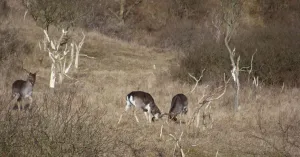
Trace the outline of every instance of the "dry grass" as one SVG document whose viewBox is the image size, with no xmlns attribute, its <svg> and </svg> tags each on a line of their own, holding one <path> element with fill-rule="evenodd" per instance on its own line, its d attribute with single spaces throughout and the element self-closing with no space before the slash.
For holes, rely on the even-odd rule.
<svg viewBox="0 0 300 157">
<path fill-rule="evenodd" d="M 218 151 L 218 156 L 300 156 L 300 127 L 299 88 L 266 87 L 261 85 L 256 89 L 248 85 L 243 86 L 241 93 L 241 110 L 237 113 L 233 113 L 233 97 L 234 91 L 230 85 L 222 99 L 212 102 L 212 114 L 213 122 L 212 128 L 205 128 L 203 124 L 198 128 L 193 125 L 189 126 L 185 124 L 181 125 L 169 122 L 164 119 L 151 124 L 147 123 L 141 111 L 137 112 L 141 122 L 136 124 L 132 111 L 124 114 L 121 123 L 117 125 L 120 114 L 124 111 L 126 94 L 134 90 L 143 90 L 149 92 L 154 98 L 159 108 L 164 112 L 168 111 L 172 96 L 178 93 L 185 93 L 189 99 L 189 113 L 184 118 L 185 122 L 190 120 L 195 108 L 199 106 L 198 99 L 202 96 L 206 83 L 200 84 L 193 93 L 189 93 L 193 86 L 172 80 L 169 68 L 177 65 L 174 61 L 175 53 L 169 52 L 157 53 L 155 49 L 141 46 L 135 43 L 129 43 L 107 37 L 94 32 L 87 32 L 87 39 L 81 52 L 97 59 L 81 58 L 78 72 L 70 74 L 77 80 L 66 80 L 64 84 L 53 90 L 48 89 L 49 77 L 49 61 L 46 54 L 41 54 L 38 50 L 36 42 L 42 38 L 42 31 L 30 23 L 24 23 L 22 27 L 18 27 L 19 33 L 30 43 L 35 46 L 34 51 L 30 54 L 19 56 L 24 62 L 24 66 L 32 71 L 39 70 L 33 96 L 33 111 L 19 113 L 13 110 L 7 113 L 6 106 L 10 99 L 10 87 L 13 81 L 21 78 L 25 79 L 26 75 L 20 68 L 19 58 L 12 56 L 1 62 L 0 69 L 0 93 L 1 97 L 0 134 L 0 156 L 173 156 L 175 143 L 169 135 L 171 134 L 178 138 L 183 131 L 180 143 L 186 156 L 215 156 Z M 74 34 L 75 40 L 80 33 L 76 30 Z M 179 149 L 176 149 L 175 155 L 180 156 Z M 163 124 L 162 136 L 160 139 L 160 131 Z M 44 56 L 44 60 L 40 64 L 39 59 Z M 53 34 L 58 34 L 53 28 Z M 217 85 L 209 84 L 213 88 Z"/>
</svg>

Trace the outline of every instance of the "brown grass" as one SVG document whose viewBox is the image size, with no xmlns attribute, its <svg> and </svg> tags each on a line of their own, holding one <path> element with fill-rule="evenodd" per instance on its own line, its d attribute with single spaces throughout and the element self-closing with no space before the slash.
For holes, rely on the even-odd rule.
<svg viewBox="0 0 300 157">
<path fill-rule="evenodd" d="M 185 121 L 190 120 L 195 108 L 199 106 L 198 100 L 203 94 L 206 83 L 201 83 L 191 94 L 192 85 L 173 80 L 170 71 L 171 67 L 178 66 L 175 61 L 176 53 L 169 51 L 162 53 L 158 53 L 155 48 L 141 46 L 136 43 L 126 42 L 108 37 L 92 31 L 87 32 L 86 42 L 81 52 L 97 59 L 81 58 L 78 72 L 72 71 L 71 75 L 77 80 L 67 80 L 54 90 L 49 89 L 49 60 L 46 54 L 42 54 L 37 47 L 37 42 L 42 36 L 42 31 L 31 23 L 25 21 L 18 29 L 19 36 L 24 38 L 32 47 L 32 53 L 15 57 L 11 56 L 0 63 L 0 93 L 1 97 L 0 134 L 0 156 L 172 156 L 174 152 L 174 142 L 169 134 L 179 137 L 183 133 L 180 143 L 186 156 L 215 156 L 218 151 L 218 156 L 300 156 L 299 124 L 300 120 L 298 103 L 300 100 L 298 88 L 288 87 L 284 88 L 260 85 L 257 89 L 249 85 L 243 85 L 241 91 L 241 107 L 238 113 L 233 113 L 233 97 L 234 91 L 231 84 L 222 98 L 212 103 L 212 114 L 213 122 L 212 128 L 206 128 L 201 124 L 198 129 L 194 124 L 189 127 L 185 124 L 181 125 L 169 122 L 164 119 L 151 124 L 147 123 L 141 111 L 137 112 L 140 122 L 136 124 L 132 110 L 123 115 L 121 123 L 117 125 L 118 120 L 125 107 L 125 95 L 134 90 L 143 90 L 149 92 L 154 98 L 159 108 L 164 112 L 168 111 L 172 96 L 178 93 L 185 93 L 189 99 L 189 111 L 187 116 L 183 117 Z M 14 110 L 7 112 L 6 105 L 10 100 L 10 90 L 12 82 L 17 79 L 25 79 L 26 75 L 21 69 L 20 60 L 24 61 L 24 66 L 31 71 L 39 70 L 33 96 L 33 111 L 18 113 Z M 80 31 L 74 30 L 74 40 L 80 39 Z M 218 87 L 215 82 L 210 82 L 209 89 Z M 55 29 L 51 29 L 52 34 L 60 35 Z M 160 129 L 163 124 L 162 138 L 160 138 Z M 179 149 L 176 149 L 176 156 L 180 156 Z M 40 57 L 44 57 L 43 63 L 39 62 Z M 21 24 L 20 20 L 16 19 L 16 23 Z M 17 52 L 22 52 L 18 48 Z"/>
</svg>

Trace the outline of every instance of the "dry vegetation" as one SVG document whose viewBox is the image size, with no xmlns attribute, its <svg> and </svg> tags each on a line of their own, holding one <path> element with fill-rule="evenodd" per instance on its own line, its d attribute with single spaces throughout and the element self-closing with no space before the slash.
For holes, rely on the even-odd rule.
<svg viewBox="0 0 300 157">
<path fill-rule="evenodd" d="M 241 66 L 250 65 L 252 54 L 257 50 L 253 63 L 253 73 L 241 72 L 240 108 L 238 112 L 233 111 L 234 97 L 233 81 L 229 82 L 226 92 L 220 99 L 211 102 L 211 121 L 206 125 L 202 124 L 204 108 L 200 109 L 200 126 L 184 124 L 180 125 L 163 119 L 151 124 L 147 123 L 141 111 L 137 113 L 141 123 L 136 123 L 132 110 L 124 115 L 121 123 L 117 124 L 119 117 L 125 108 L 125 97 L 130 91 L 141 90 L 149 92 L 154 98 L 159 108 L 166 113 L 169 109 L 172 97 L 178 93 L 185 93 L 189 99 L 189 112 L 183 119 L 187 122 L 193 118 L 193 114 L 202 96 L 223 85 L 223 72 L 229 79 L 230 73 L 230 60 L 223 42 L 224 36 L 223 24 L 218 20 L 223 16 L 219 9 L 221 1 L 209 0 L 143 1 L 135 6 L 136 1 L 128 0 L 125 9 L 130 9 L 123 23 L 117 18 L 119 5 L 109 0 L 94 0 L 76 1 L 77 7 L 89 2 L 90 12 L 78 12 L 79 19 L 72 17 L 57 19 L 64 16 L 56 16 L 56 21 L 49 24 L 49 34 L 59 37 L 60 28 L 70 23 L 71 37 L 76 41 L 80 40 L 82 29 L 86 34 L 86 40 L 81 52 L 95 58 L 80 57 L 79 69 L 69 74 L 75 79 L 68 79 L 54 89 L 49 89 L 50 61 L 47 55 L 39 50 L 38 43 L 44 36 L 40 26 L 47 28 L 42 24 L 44 19 L 36 20 L 28 13 L 24 21 L 25 9 L 20 1 L 14 0 L 0 1 L 0 114 L 0 156 L 174 156 L 182 156 L 179 147 L 174 148 L 177 139 L 186 157 L 213 156 L 300 156 L 300 114 L 299 47 L 299 10 L 299 2 L 295 0 L 289 1 L 282 0 L 250 1 L 243 5 L 240 24 L 231 42 L 241 56 Z M 15 79 L 25 79 L 26 75 L 21 66 L 33 72 L 39 70 L 36 84 L 34 88 L 32 110 L 19 113 L 15 110 L 6 110 L 11 98 L 11 85 Z M 204 77 L 194 91 L 190 92 L 195 82 L 189 77 L 188 72 L 198 77 L 205 67 Z M 253 77 L 259 76 L 259 86 L 252 85 Z M 71 19 L 72 23 L 67 22 Z"/>
</svg>

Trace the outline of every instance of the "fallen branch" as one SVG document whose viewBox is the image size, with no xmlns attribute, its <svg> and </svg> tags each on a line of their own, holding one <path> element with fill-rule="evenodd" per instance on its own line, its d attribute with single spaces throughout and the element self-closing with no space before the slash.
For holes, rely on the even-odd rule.
<svg viewBox="0 0 300 157">
<path fill-rule="evenodd" d="M 160 134 L 160 138 L 162 138 L 163 124 L 161 127 Z"/>
<path fill-rule="evenodd" d="M 81 54 L 78 56 L 86 57 L 92 59 L 97 59 L 95 57 L 89 56 L 85 54 Z"/>
</svg>

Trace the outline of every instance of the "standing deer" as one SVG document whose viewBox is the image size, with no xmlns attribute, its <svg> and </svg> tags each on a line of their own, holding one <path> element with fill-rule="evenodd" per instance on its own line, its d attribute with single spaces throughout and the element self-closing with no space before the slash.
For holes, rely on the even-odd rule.
<svg viewBox="0 0 300 157">
<path fill-rule="evenodd" d="M 126 100 L 127 104 L 125 110 L 126 112 L 132 106 L 136 107 L 137 108 L 141 108 L 143 111 L 146 117 L 146 118 L 150 123 L 156 119 L 157 120 L 162 117 L 161 111 L 160 110 L 155 103 L 154 99 L 153 98 L 149 93 L 141 91 L 133 91 L 127 95 Z M 139 122 L 139 121 L 135 114 L 136 121 Z"/>
<path fill-rule="evenodd" d="M 12 85 L 12 99 L 17 99 L 18 109 L 20 111 L 22 107 L 21 100 L 23 100 L 25 98 L 29 98 L 30 102 L 31 105 L 32 101 L 32 95 L 33 89 L 36 79 L 36 73 L 38 72 L 32 73 L 30 72 L 25 69 L 22 69 L 29 73 L 26 81 L 24 80 L 16 80 Z"/>
<path fill-rule="evenodd" d="M 172 99 L 171 103 L 171 107 L 169 111 L 169 119 L 174 120 L 172 121 L 177 121 L 177 120 L 176 116 L 180 114 L 180 115 L 183 114 L 187 114 L 188 110 L 188 98 L 183 94 L 179 94 L 175 95 Z"/>
</svg>

